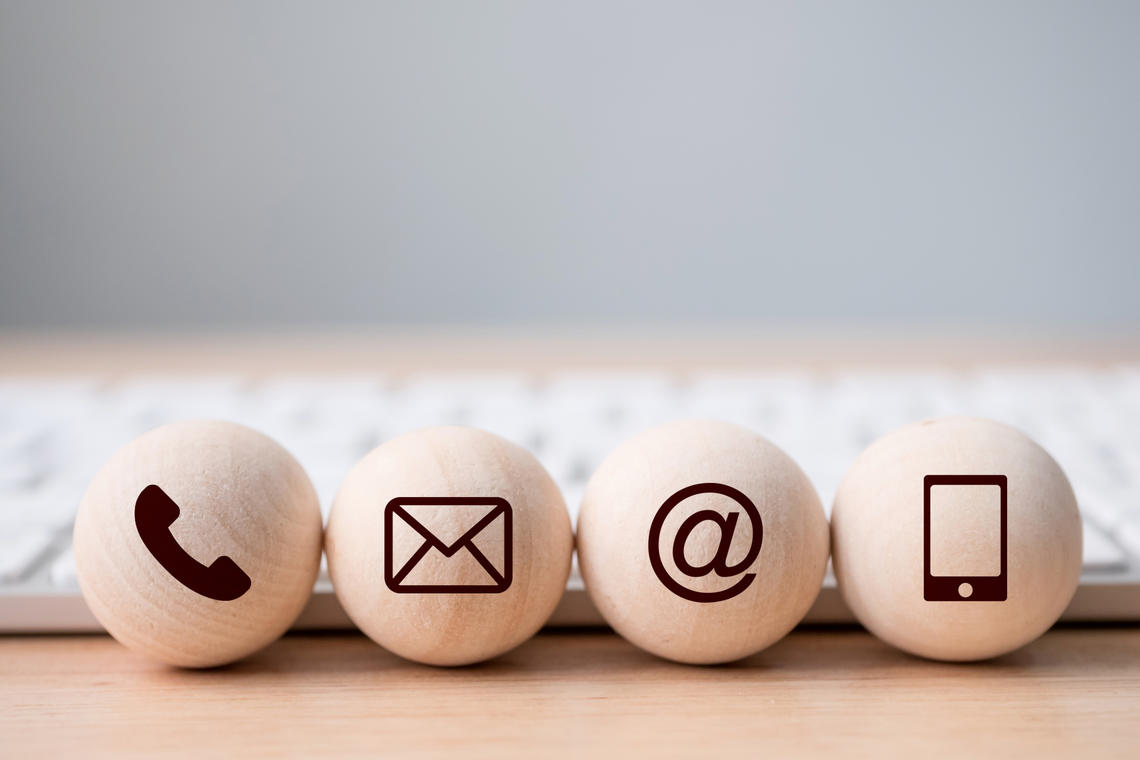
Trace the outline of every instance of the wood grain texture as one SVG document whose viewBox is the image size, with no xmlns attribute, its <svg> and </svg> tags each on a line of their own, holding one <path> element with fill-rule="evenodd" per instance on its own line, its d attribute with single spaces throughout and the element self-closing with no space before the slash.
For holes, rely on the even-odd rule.
<svg viewBox="0 0 1140 760">
<path fill-rule="evenodd" d="M 73 539 L 79 582 L 88 606 L 105 628 L 123 643 L 164 662 L 193 667 L 215 666 L 242 658 L 280 636 L 296 618 L 310 596 L 320 565 L 322 530 L 318 498 L 305 471 L 286 450 L 261 433 L 233 423 L 213 421 L 184 421 L 152 429 L 112 454 L 86 491 L 77 516 Z M 206 589 L 232 579 L 236 573 L 245 578 L 237 596 L 211 597 Z M 161 501 L 145 503 L 142 495 L 158 486 Z"/>
<path fill-rule="evenodd" d="M 1048 453 L 1017 429 L 996 422 L 964 417 L 947 417 L 908 425 L 880 439 L 859 456 L 839 485 L 832 514 L 833 562 L 840 592 L 858 619 L 876 635 L 916 655 L 949 660 L 983 659 L 1008 652 L 1037 637 L 1057 621 L 1071 599 L 1081 576 L 1082 524 L 1074 493 L 1061 469 Z M 988 475 L 1007 476 L 1007 594 L 1004 601 L 926 601 L 924 591 L 924 537 L 923 488 L 926 475 Z M 931 548 L 946 544 L 959 567 L 984 568 L 1000 556 L 1000 498 L 997 488 L 955 508 L 953 520 L 932 530 Z M 978 576 L 998 575 L 997 569 L 979 571 Z"/>
<path fill-rule="evenodd" d="M 827 757 L 1135 757 L 1140 733 L 1140 628 L 1054 630 L 1022 650 L 984 664 L 946 664 L 915 659 L 858 630 L 799 630 L 759 655 L 733 665 L 713 667 L 682 666 L 647 655 L 609 632 L 543 633 L 501 658 L 469 668 L 441 669 L 415 665 L 385 652 L 361 635 L 286 636 L 252 658 L 226 668 L 204 671 L 177 670 L 143 659 L 104 637 L 0 637 L 0 754 L 12 757 L 65 755 L 284 756 L 392 755 L 490 757 L 816 756 Z"/>
<path fill-rule="evenodd" d="M 537 632 L 553 612 L 563 593 L 571 567 L 573 533 L 565 502 L 556 484 L 532 453 L 498 436 L 477 429 L 443 426 L 414 431 L 389 440 L 364 457 L 343 480 L 332 507 L 325 538 L 330 577 L 339 600 L 358 627 L 385 648 L 410 659 L 435 665 L 465 665 L 494 657 L 514 647 Z M 502 589 L 493 593 L 426 593 L 421 589 L 442 584 L 459 589 L 488 585 Z M 459 503 L 445 507 L 408 504 L 408 498 L 454 498 Z M 426 536 L 388 510 L 395 499 L 408 520 L 416 521 Z M 472 497 L 501 499 L 499 508 L 471 504 Z M 498 583 L 476 559 L 473 549 L 499 574 Z M 485 516 L 500 514 L 473 535 Z M 440 550 L 443 545 L 458 549 L 450 556 Z M 408 573 L 398 580 L 398 572 L 407 565 Z M 398 590 L 409 586 L 418 590 L 409 593 Z M 438 545 L 425 541 L 429 535 Z"/>
</svg>

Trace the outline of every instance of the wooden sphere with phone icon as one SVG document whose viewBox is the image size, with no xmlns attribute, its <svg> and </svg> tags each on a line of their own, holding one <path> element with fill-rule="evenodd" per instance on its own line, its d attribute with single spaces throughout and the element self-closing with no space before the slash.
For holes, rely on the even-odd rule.
<svg viewBox="0 0 1140 760">
<path fill-rule="evenodd" d="M 1040 446 L 1015 428 L 992 421 L 961 416 L 924 421 L 901 428 L 871 445 L 849 469 L 837 491 L 832 514 L 833 565 L 842 596 L 861 623 L 882 640 L 913 654 L 939 660 L 962 661 L 992 658 L 1017 649 L 1041 635 L 1061 616 L 1077 588 L 1082 563 L 1082 524 L 1073 490 L 1057 462 Z"/>
<path fill-rule="evenodd" d="M 74 549 L 80 588 L 94 616 L 120 642 L 157 660 L 184 667 L 209 667 L 229 663 L 257 651 L 284 633 L 308 601 L 319 569 L 321 549 L 321 516 L 317 496 L 305 472 L 292 456 L 270 438 L 244 426 L 221 421 L 189 421 L 169 424 L 147 432 L 114 453 L 86 490 L 74 526 Z"/>
<path fill-rule="evenodd" d="M 571 566 L 573 538 L 568 512 L 558 487 L 536 458 L 524 449 L 491 433 L 463 427 L 436 427 L 408 433 L 386 442 L 359 461 L 342 483 L 333 504 L 325 537 L 329 571 L 336 596 L 356 625 L 381 646 L 405 658 L 432 665 L 464 665 L 492 658 L 526 641 L 544 624 L 562 597 Z"/>
<path fill-rule="evenodd" d="M 587 484 L 578 522 L 578 559 L 588 593 L 605 620 L 627 640 L 661 657 L 692 664 L 712 664 L 736 660 L 758 652 L 783 637 L 803 618 L 819 593 L 828 558 L 828 526 L 821 502 L 809 479 L 787 454 L 755 432 L 727 422 L 686 421 L 666 424 L 638 434 L 618 447 L 602 464 Z"/>
</svg>

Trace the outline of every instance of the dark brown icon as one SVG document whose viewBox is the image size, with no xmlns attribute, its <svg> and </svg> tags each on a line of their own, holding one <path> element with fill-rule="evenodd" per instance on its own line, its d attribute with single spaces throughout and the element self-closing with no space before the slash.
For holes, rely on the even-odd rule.
<svg viewBox="0 0 1140 760">
<path fill-rule="evenodd" d="M 146 548 L 165 570 L 184 586 L 201 595 L 219 601 L 232 601 L 246 593 L 251 586 L 251 578 L 228 556 L 219 556 L 208 566 L 202 564 L 188 554 L 170 532 L 170 527 L 180 515 L 180 508 L 159 486 L 151 484 L 145 487 L 137 498 L 134 513 L 136 528 Z"/>
<path fill-rule="evenodd" d="M 386 586 L 395 593 L 478 594 L 503 593 L 511 585 L 513 574 L 513 531 L 512 508 L 506 500 L 498 497 L 405 497 L 392 499 L 386 506 L 384 512 L 384 578 Z M 434 549 L 446 559 L 451 559 L 464 550 L 486 571 L 486 580 L 474 583 L 454 583 L 450 582 L 409 584 L 405 581 L 421 561 Z M 412 514 L 417 507 L 483 507 L 487 508 L 459 538 L 449 543 L 444 541 Z M 423 537 L 424 542 L 398 569 L 394 567 L 393 527 L 397 519 Z M 477 545 L 477 539 L 492 529 L 497 521 L 499 526 L 503 552 L 501 567 L 497 567 Z"/>
<path fill-rule="evenodd" d="M 924 479 L 924 600 L 937 602 L 958 601 L 1005 601 L 1007 597 L 1007 477 L 1003 475 L 927 475 Z M 932 520 L 932 489 L 938 486 L 958 487 L 969 486 L 984 486 L 997 487 L 993 497 L 993 520 L 997 527 L 998 545 L 994 547 L 994 556 L 990 567 L 972 568 L 977 574 L 960 572 L 967 568 L 957 567 L 951 574 L 935 574 L 932 565 L 932 546 L 938 546 L 940 531 L 952 529 L 943 524 L 951 515 L 937 521 Z"/>
<path fill-rule="evenodd" d="M 763 528 L 761 516 L 752 501 L 737 489 L 719 483 L 700 483 L 681 489 L 668 498 L 658 510 L 651 523 L 648 540 L 649 557 L 652 568 L 662 584 L 676 595 L 693 602 L 710 603 L 729 599 L 743 592 L 755 579 L 755 573 L 745 573 L 759 555 L 763 538 Z M 696 578 L 706 576 L 711 572 L 722 578 L 741 577 L 736 583 L 725 589 L 713 592 L 696 591 L 683 586 L 668 573 L 660 556 L 661 531 L 668 515 L 682 502 L 691 497 L 709 493 L 723 495 L 736 502 L 752 524 L 752 541 L 745 556 L 735 564 L 729 565 L 728 555 L 741 511 L 725 515 L 710 509 L 696 511 L 683 521 L 673 539 L 672 556 L 675 565 L 685 575 Z M 694 529 L 703 522 L 711 522 L 719 527 L 721 535 L 719 546 L 713 558 L 703 565 L 693 566 L 684 555 L 685 545 Z"/>
</svg>

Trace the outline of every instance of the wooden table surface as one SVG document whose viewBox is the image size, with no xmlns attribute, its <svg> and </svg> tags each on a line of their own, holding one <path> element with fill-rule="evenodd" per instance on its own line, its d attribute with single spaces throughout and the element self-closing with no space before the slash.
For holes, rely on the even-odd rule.
<svg viewBox="0 0 1140 760">
<path fill-rule="evenodd" d="M 892 649 L 858 629 L 801 629 L 759 655 L 733 665 L 712 667 L 681 666 L 646 655 L 607 631 L 547 631 L 492 663 L 458 669 L 431 668 L 402 661 L 358 634 L 289 635 L 256 656 L 230 667 L 205 671 L 178 670 L 146 661 L 104 636 L 0 637 L 0 754 L 21 758 L 72 754 L 241 756 L 444 755 L 471 757 L 715 756 L 729 758 L 761 756 L 982 757 L 1140 757 L 1140 628 L 1057 628 L 1021 651 L 984 664 L 946 664 L 919 660 Z"/>
<path fill-rule="evenodd" d="M 608 631 L 547 631 L 494 662 L 462 669 L 436 669 L 400 661 L 358 634 L 289 635 L 258 655 L 228 668 L 196 672 L 168 668 L 135 656 L 106 636 L 0 636 L 0 757 L 110 754 L 228 756 L 385 754 L 509 757 L 675 756 L 784 757 L 795 755 L 899 757 L 1140 757 L 1140 627 L 1057 628 L 1024 649 L 989 663 L 962 665 L 923 661 L 895 651 L 859 629 L 801 629 L 749 661 L 718 667 L 681 666 L 646 655 Z M 667 367 L 672 368 L 988 363 L 1107 363 L 1140 359 L 1137 335 L 1084 337 L 1004 335 L 882 337 L 780 334 L 535 334 L 512 335 L 428 330 L 379 334 L 201 335 L 82 335 L 0 334 L 0 370 L 6 373 L 107 372 L 405 371 L 429 368 Z"/>
</svg>

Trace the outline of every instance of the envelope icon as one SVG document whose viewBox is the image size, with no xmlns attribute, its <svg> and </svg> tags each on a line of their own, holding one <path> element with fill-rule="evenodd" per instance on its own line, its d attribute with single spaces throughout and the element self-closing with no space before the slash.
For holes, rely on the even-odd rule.
<svg viewBox="0 0 1140 760">
<path fill-rule="evenodd" d="M 389 501 L 384 510 L 384 578 L 386 586 L 394 593 L 501 593 L 509 588 L 513 576 L 512 508 L 506 500 L 498 497 L 399 497 Z M 398 530 L 405 539 L 398 541 L 394 538 Z"/>
</svg>

